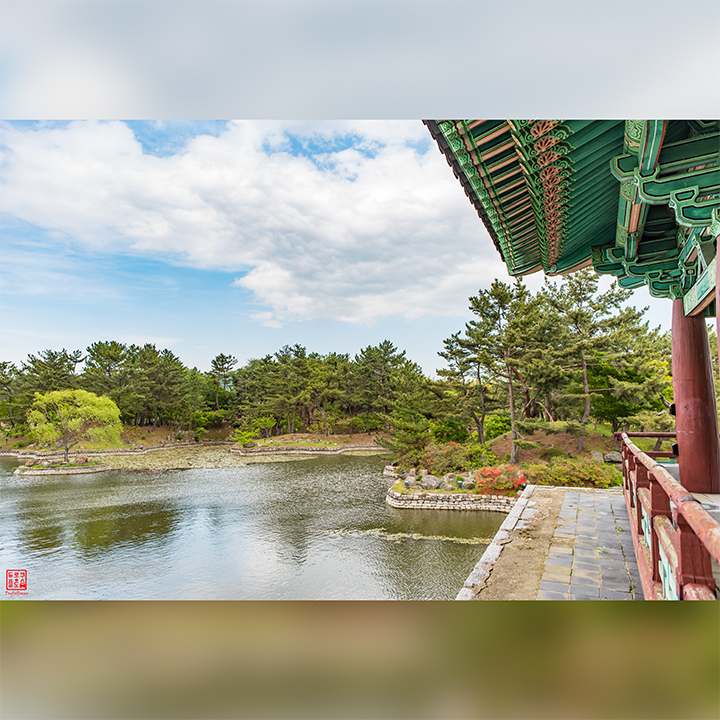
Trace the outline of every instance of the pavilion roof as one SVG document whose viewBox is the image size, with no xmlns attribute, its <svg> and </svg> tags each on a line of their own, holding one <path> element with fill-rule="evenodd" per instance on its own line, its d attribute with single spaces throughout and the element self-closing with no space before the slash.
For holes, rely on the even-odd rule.
<svg viewBox="0 0 720 720">
<path fill-rule="evenodd" d="M 592 264 L 597 272 L 615 275 L 622 286 L 635 287 L 646 284 L 654 296 L 685 297 L 694 288 L 700 295 L 690 311 L 705 302 L 715 270 L 715 238 L 720 230 L 720 125 L 719 121 L 645 120 L 425 120 L 427 126 L 481 218 L 511 275 L 524 275 L 541 270 L 550 275 L 565 274 Z"/>
</svg>

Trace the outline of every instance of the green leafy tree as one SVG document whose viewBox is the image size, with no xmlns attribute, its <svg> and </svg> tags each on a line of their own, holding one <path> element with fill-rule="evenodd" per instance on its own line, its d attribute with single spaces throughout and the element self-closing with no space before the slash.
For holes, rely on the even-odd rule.
<svg viewBox="0 0 720 720">
<path fill-rule="evenodd" d="M 238 428 L 233 435 L 233 439 L 241 445 L 245 445 L 253 440 L 261 437 L 265 438 L 269 437 L 272 430 L 276 424 L 276 419 L 271 416 L 259 417 L 246 421 L 243 427 Z"/>
<path fill-rule="evenodd" d="M 488 344 L 484 323 L 471 322 L 467 324 L 463 336 L 458 332 L 443 341 L 445 350 L 437 353 L 446 360 L 449 368 L 438 370 L 438 375 L 445 378 L 452 400 L 452 407 L 447 411 L 451 414 L 457 410 L 466 412 L 475 424 L 478 444 L 483 445 L 487 439 L 485 425 L 487 413 L 498 406 L 500 399 L 497 390 L 497 382 L 503 378 L 503 365 L 497 362 Z"/>
<path fill-rule="evenodd" d="M 288 432 L 292 433 L 296 432 L 296 424 L 303 415 L 307 416 L 307 407 L 310 401 L 309 379 L 310 373 L 306 348 L 296 343 L 294 346 L 285 346 L 274 355 L 276 360 L 271 378 L 271 391 L 276 413 L 285 419 Z"/>
<path fill-rule="evenodd" d="M 437 369 L 437 374 L 445 380 L 447 393 L 453 400 L 456 410 L 468 414 L 476 425 L 478 440 L 482 445 L 484 441 L 484 423 L 486 411 L 486 392 L 487 386 L 483 377 L 484 365 L 473 352 L 472 346 L 467 339 L 461 338 L 459 331 L 443 341 L 444 350 L 437 353 L 447 362 L 447 368 Z"/>
<path fill-rule="evenodd" d="M 308 357 L 308 386 L 311 418 L 311 423 L 316 414 L 320 414 L 320 421 L 323 434 L 328 435 L 330 425 L 336 417 L 335 405 L 343 399 L 343 394 L 340 386 L 342 370 L 349 360 L 347 356 L 334 353 L 323 356 L 312 352 Z"/>
<path fill-rule="evenodd" d="M 588 380 L 591 393 L 592 413 L 596 419 L 611 425 L 613 433 L 619 430 L 621 423 L 629 421 L 640 413 L 650 412 L 663 413 L 662 395 L 667 392 L 671 380 L 667 374 L 667 364 L 649 361 L 645 363 L 646 367 L 645 371 L 630 367 L 620 368 L 607 364 L 603 365 L 595 364 L 589 369 Z"/>
<path fill-rule="evenodd" d="M 464 443 L 469 439 L 470 435 L 466 427 L 461 418 L 448 416 L 441 418 L 439 422 L 435 423 L 432 427 L 432 433 L 436 441 L 440 443 L 447 443 L 451 442 L 458 443 Z"/>
<path fill-rule="evenodd" d="M 238 369 L 233 375 L 236 409 L 241 422 L 257 417 L 271 415 L 279 421 L 282 419 L 282 412 L 278 413 L 275 400 L 273 396 L 274 380 L 277 364 L 272 355 L 268 355 L 262 358 L 249 360 L 244 367 Z"/>
<path fill-rule="evenodd" d="M 36 393 L 35 399 L 27 417 L 30 435 L 40 441 L 57 445 L 64 450 L 64 462 L 68 463 L 69 449 L 84 440 L 119 442 L 121 429 L 119 408 L 109 397 L 101 397 L 87 391 L 78 389 L 67 389 L 48 392 L 44 394 Z"/>
<path fill-rule="evenodd" d="M 349 433 L 352 438 L 354 428 L 355 416 L 362 402 L 362 395 L 358 368 L 356 363 L 350 360 L 348 356 L 338 356 L 335 372 L 337 380 L 337 401 L 340 408 L 349 418 Z"/>
<path fill-rule="evenodd" d="M 141 426 L 152 422 L 153 429 L 164 422 L 178 422 L 184 417 L 185 395 L 187 387 L 187 370 L 180 360 L 170 351 L 166 349 L 159 351 L 154 344 L 147 344 L 142 347 L 132 345 L 128 348 L 129 390 L 127 405 L 128 410 L 133 419 L 133 424 Z"/>
<path fill-rule="evenodd" d="M 403 418 L 401 413 L 393 413 L 391 419 L 394 435 L 389 438 L 381 437 L 376 440 L 380 445 L 388 449 L 405 464 L 411 467 L 416 467 L 420 465 L 425 450 L 432 438 L 430 421 L 421 416 L 415 421 Z"/>
<path fill-rule="evenodd" d="M 194 368 L 185 371 L 184 388 L 182 399 L 180 414 L 183 426 L 187 425 L 187 431 L 192 433 L 195 419 L 205 408 L 205 393 L 207 382 L 206 376 Z"/>
</svg>

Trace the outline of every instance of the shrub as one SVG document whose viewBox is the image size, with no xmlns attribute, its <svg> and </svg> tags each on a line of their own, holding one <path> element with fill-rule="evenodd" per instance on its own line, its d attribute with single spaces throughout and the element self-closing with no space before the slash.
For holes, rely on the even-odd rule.
<svg viewBox="0 0 720 720">
<path fill-rule="evenodd" d="M 242 423 L 237 425 L 231 436 L 231 439 L 243 445 L 253 440 L 263 437 L 268 438 L 272 429 L 276 424 L 276 420 L 271 416 L 264 416 L 252 419 L 245 419 Z"/>
<path fill-rule="evenodd" d="M 452 442 L 463 443 L 469 439 L 470 435 L 465 425 L 460 418 L 452 417 L 445 417 L 432 427 L 432 433 L 436 441 L 442 443 Z"/>
<path fill-rule="evenodd" d="M 533 484 L 551 486 L 605 488 L 622 485 L 622 476 L 619 471 L 607 464 L 600 464 L 590 459 L 580 458 L 558 458 L 546 463 L 528 463 L 523 465 L 523 471 L 527 482 Z"/>
<path fill-rule="evenodd" d="M 221 427 L 227 412 L 222 410 L 220 411 L 213 411 L 203 412 L 199 411 L 195 412 L 192 418 L 192 423 L 193 427 Z"/>
<path fill-rule="evenodd" d="M 552 445 L 543 449 L 540 453 L 540 457 L 545 460 L 550 460 L 554 458 L 565 457 L 567 454 L 561 449 Z"/>
<path fill-rule="evenodd" d="M 353 429 L 358 432 L 366 432 L 380 430 L 383 426 L 383 420 L 377 415 L 373 413 L 363 413 L 355 416 L 353 420 Z"/>
<path fill-rule="evenodd" d="M 500 436 L 509 432 L 510 432 L 511 428 L 509 417 L 507 416 L 495 414 L 490 414 L 485 417 L 483 428 L 485 437 L 485 442 L 488 443 Z"/>
<path fill-rule="evenodd" d="M 476 443 L 464 445 L 467 460 L 466 469 L 471 470 L 486 465 L 497 463 L 498 459 L 492 452 L 488 445 L 480 445 Z"/>
<path fill-rule="evenodd" d="M 482 494 L 497 494 L 513 496 L 524 486 L 526 479 L 524 473 L 513 466 L 502 464 L 504 465 L 488 466 L 478 468 L 474 474 L 476 485 L 475 493 Z"/>
<path fill-rule="evenodd" d="M 422 451 L 419 460 L 421 466 L 427 468 L 433 475 L 440 476 L 453 472 L 470 470 L 497 460 L 487 446 L 478 445 L 477 443 L 461 444 L 454 442 L 440 444 L 431 444 Z"/>
</svg>

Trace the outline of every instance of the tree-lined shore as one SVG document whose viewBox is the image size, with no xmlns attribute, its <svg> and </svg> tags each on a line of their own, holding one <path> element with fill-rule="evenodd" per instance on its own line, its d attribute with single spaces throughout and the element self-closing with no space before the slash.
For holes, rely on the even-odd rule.
<svg viewBox="0 0 720 720">
<path fill-rule="evenodd" d="M 468 300 L 473 319 L 446 339 L 437 354 L 445 362 L 432 379 L 389 340 L 351 354 L 312 352 L 297 344 L 240 365 L 233 355 L 221 353 L 212 359 L 210 372 L 187 367 L 171 350 L 101 339 L 83 350 L 43 350 L 29 356 L 20 366 L 0 361 L 0 421 L 5 436 L 26 435 L 33 422 L 33 408 L 40 397 L 57 390 L 83 390 L 114 401 L 123 425 L 137 427 L 171 427 L 179 437 L 199 440 L 210 428 L 232 425 L 235 439 L 241 442 L 288 433 L 307 432 L 331 435 L 383 430 L 387 447 L 409 464 L 418 464 L 430 446 L 461 445 L 480 462 L 479 449 L 496 436 L 508 433 L 513 441 L 509 461 L 517 462 L 524 435 L 535 427 L 564 429 L 582 438 L 586 428 L 602 423 L 617 431 L 621 426 L 665 430 L 673 424 L 663 405 L 672 395 L 669 333 L 649 328 L 642 311 L 627 305 L 631 293 L 615 286 L 599 294 L 597 276 L 582 270 L 559 284 L 549 282 L 534 296 L 519 280 L 513 286 L 497 281 Z"/>
</svg>

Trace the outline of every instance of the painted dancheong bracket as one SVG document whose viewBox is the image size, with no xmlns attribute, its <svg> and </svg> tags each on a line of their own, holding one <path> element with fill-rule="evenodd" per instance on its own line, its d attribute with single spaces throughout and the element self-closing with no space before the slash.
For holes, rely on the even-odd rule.
<svg viewBox="0 0 720 720">
<path fill-rule="evenodd" d="M 720 134 L 714 121 L 694 123 L 691 130 L 697 134 L 684 140 L 668 143 L 664 142 L 668 121 L 626 121 L 625 138 L 625 153 L 612 159 L 610 172 L 620 182 L 617 226 L 615 244 L 593 247 L 593 265 L 598 272 L 615 275 L 623 287 L 637 287 L 639 281 L 645 282 L 652 296 L 689 299 L 683 303 L 687 314 L 715 309 L 711 303 L 708 267 L 716 255 L 715 234 L 709 227 L 720 206 Z M 673 219 L 674 228 L 667 225 L 669 216 Z M 671 215 L 661 213 L 663 205 Z M 651 207 L 657 208 L 652 216 L 649 220 Z"/>
<path fill-rule="evenodd" d="M 712 120 L 439 120 L 425 121 L 490 234 L 511 275 L 520 276 L 541 270 L 548 275 L 565 275 L 591 263 L 598 273 L 614 275 L 622 287 L 633 288 L 645 284 L 654 297 L 682 299 L 695 287 L 699 303 L 704 303 L 705 272 L 716 255 L 716 239 L 720 226 L 713 231 L 714 213 L 720 209 L 720 121 Z M 715 310 L 713 302 L 702 307 L 706 314 Z"/>
</svg>

